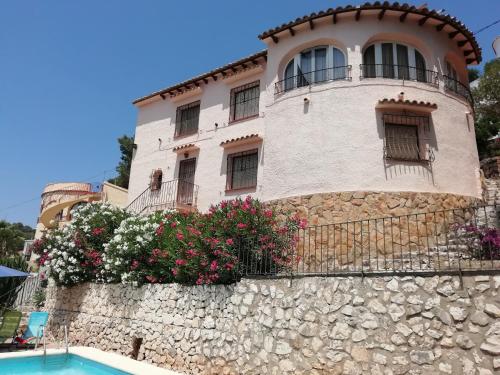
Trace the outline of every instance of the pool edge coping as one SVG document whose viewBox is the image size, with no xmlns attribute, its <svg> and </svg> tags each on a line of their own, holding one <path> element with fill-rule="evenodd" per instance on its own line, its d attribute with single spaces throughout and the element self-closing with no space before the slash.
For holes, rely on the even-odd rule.
<svg viewBox="0 0 500 375">
<path fill-rule="evenodd" d="M 184 375 L 184 374 L 167 369 L 157 367 L 148 363 L 139 361 L 111 352 L 106 352 L 96 348 L 87 347 L 83 347 L 69 347 L 69 354 L 73 354 L 101 364 L 135 375 L 141 375 L 146 373 L 149 375 Z M 43 350 L 38 350 L 36 351 L 30 351 L 3 353 L 0 353 L 0 360 L 4 359 L 21 358 L 28 357 L 43 356 Z M 47 355 L 52 355 L 65 354 L 65 349 L 47 349 Z"/>
</svg>

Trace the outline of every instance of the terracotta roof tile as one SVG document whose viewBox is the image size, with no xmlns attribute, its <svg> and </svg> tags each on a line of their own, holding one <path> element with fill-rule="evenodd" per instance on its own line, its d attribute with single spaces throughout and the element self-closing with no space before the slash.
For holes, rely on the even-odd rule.
<svg viewBox="0 0 500 375">
<path fill-rule="evenodd" d="M 406 105 L 422 107 L 437 109 L 437 104 L 428 102 L 413 100 L 395 99 L 391 99 L 386 98 L 379 100 L 379 104 L 387 104 Z"/>
<path fill-rule="evenodd" d="M 222 142 L 221 142 L 220 146 L 226 146 L 230 144 L 237 143 L 253 139 L 257 140 L 262 138 L 257 134 L 252 134 L 248 135 L 236 138 L 229 139 Z"/>
<path fill-rule="evenodd" d="M 473 34 L 461 21 L 454 17 L 441 11 L 432 10 L 425 7 L 418 7 L 405 3 L 401 4 L 397 2 L 391 3 L 387 1 L 382 2 L 376 1 L 372 3 L 368 2 L 357 6 L 349 5 L 342 7 L 330 8 L 325 11 L 321 11 L 317 13 L 312 13 L 298 18 L 293 21 L 289 22 L 268 30 L 259 35 L 260 40 L 270 37 L 276 38 L 275 34 L 289 29 L 295 26 L 321 18 L 349 12 L 354 12 L 366 10 L 382 10 L 399 11 L 403 13 L 414 14 L 424 16 L 421 18 L 430 18 L 438 20 L 451 26 L 464 35 L 467 40 L 473 47 L 477 62 L 481 63 L 481 50 Z"/>
<path fill-rule="evenodd" d="M 170 92 L 181 90 L 188 87 L 186 86 L 194 85 L 200 81 L 206 80 L 211 77 L 221 74 L 227 70 L 231 70 L 240 66 L 244 66 L 250 62 L 255 61 L 261 58 L 267 58 L 267 50 L 263 50 L 259 52 L 238 60 L 195 77 L 177 84 L 158 91 L 152 93 L 143 97 L 137 99 L 133 101 L 133 104 L 136 104 L 159 95 L 163 95 L 164 96 Z"/>
<path fill-rule="evenodd" d="M 198 148 L 195 144 L 191 143 L 190 144 L 186 144 L 174 147 L 173 150 L 173 152 L 177 152 L 186 150 L 191 149 L 198 149 Z"/>
</svg>

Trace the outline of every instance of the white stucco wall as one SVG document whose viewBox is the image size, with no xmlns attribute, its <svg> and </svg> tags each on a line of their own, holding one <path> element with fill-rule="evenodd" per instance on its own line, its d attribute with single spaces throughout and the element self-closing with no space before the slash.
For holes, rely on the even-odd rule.
<svg viewBox="0 0 500 375">
<path fill-rule="evenodd" d="M 426 60 L 427 69 L 445 74 L 445 60 L 452 61 L 462 81 L 466 83 L 466 67 L 463 54 L 445 32 L 438 34 L 432 21 L 421 27 L 410 15 L 404 24 L 388 13 L 381 22 L 365 11 L 358 23 L 352 15 L 339 17 L 337 25 L 333 25 L 330 18 L 316 22 L 313 30 L 306 24 L 296 28 L 296 36 L 282 35 L 277 45 L 268 39 L 268 59 L 265 71 L 239 81 L 228 83 L 221 79 L 202 86 L 202 93 L 176 102 L 168 99 L 140 105 L 136 133 L 137 152 L 133 160 L 128 198 L 130 202 L 148 186 L 151 172 L 159 167 L 163 169 L 163 182 L 177 177 L 179 161 L 185 156 L 173 152 L 172 147 L 194 142 L 200 151 L 191 152 L 189 157 L 197 156 L 195 183 L 199 185 L 198 208 L 203 211 L 212 204 L 235 195 L 225 193 L 227 152 L 220 146 L 220 141 L 256 133 L 264 138 L 259 147 L 258 189 L 249 192 L 257 197 L 266 200 L 313 193 L 362 190 L 379 191 L 407 191 L 452 193 L 478 197 L 480 193 L 479 168 L 471 110 L 464 99 L 445 92 L 441 80 L 439 89 L 423 83 L 385 79 L 359 79 L 363 46 L 376 41 L 399 41 L 418 48 Z M 400 162 L 389 165 L 383 159 L 384 130 L 381 119 L 383 111 L 374 109 L 380 99 L 397 97 L 403 91 L 406 99 L 436 103 L 438 107 L 432 114 L 431 129 L 428 142 L 434 151 L 435 161 L 429 166 L 421 164 Z M 304 48 L 332 43 L 345 52 L 352 69 L 352 80 L 321 84 L 294 90 L 278 97 L 274 96 L 274 83 L 282 78 L 282 72 L 290 58 Z M 261 79 L 260 117 L 228 126 L 230 89 L 258 79 Z M 201 100 L 199 134 L 173 140 L 176 107 L 196 100 Z M 247 145 L 233 151 L 252 149 L 254 145 Z M 308 104 L 304 104 L 304 96 L 310 100 Z"/>
</svg>

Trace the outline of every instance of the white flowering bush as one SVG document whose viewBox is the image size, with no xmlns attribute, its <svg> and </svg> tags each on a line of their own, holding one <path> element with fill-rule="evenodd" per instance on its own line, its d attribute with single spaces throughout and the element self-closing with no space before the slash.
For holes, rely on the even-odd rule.
<svg viewBox="0 0 500 375">
<path fill-rule="evenodd" d="M 124 210 L 106 203 L 90 203 L 80 207 L 74 212 L 72 222 L 61 229 L 53 230 L 46 234 L 35 247 L 35 251 L 39 254 L 39 264 L 45 267 L 49 276 L 53 278 L 58 285 L 72 285 L 87 281 L 102 281 L 104 272 L 103 255 L 107 244 L 114 234 L 115 229 L 119 227 L 122 221 L 131 215 Z"/>
<path fill-rule="evenodd" d="M 115 231 L 113 237 L 106 246 L 106 250 L 104 256 L 104 266 L 105 270 L 104 274 L 107 282 L 128 282 L 141 284 L 151 278 L 162 279 L 162 274 L 169 274 L 170 267 L 160 260 L 168 258 L 167 254 L 161 257 L 162 252 L 157 249 L 157 238 L 156 234 L 159 227 L 167 212 L 158 212 L 148 216 L 132 216 L 125 219 Z"/>
</svg>

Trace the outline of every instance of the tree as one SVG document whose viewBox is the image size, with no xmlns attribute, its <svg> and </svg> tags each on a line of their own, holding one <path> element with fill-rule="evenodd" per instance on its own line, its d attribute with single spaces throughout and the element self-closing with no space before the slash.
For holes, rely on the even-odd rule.
<svg viewBox="0 0 500 375">
<path fill-rule="evenodd" d="M 108 181 L 116 185 L 124 188 L 128 188 L 132 158 L 133 151 L 134 147 L 134 138 L 124 135 L 118 139 L 121 155 L 121 159 L 116 169 L 118 176 Z"/>
<path fill-rule="evenodd" d="M 482 157 L 494 156 L 498 151 L 493 150 L 488 148 L 488 139 L 497 134 L 500 129 L 500 59 L 495 59 L 485 64 L 484 71 L 477 88 L 473 90 L 475 102 L 476 124 L 476 136 L 479 154 Z"/>
<path fill-rule="evenodd" d="M 34 229 L 21 223 L 14 223 L 12 224 L 5 221 L 0 221 L 0 257 L 8 257 L 17 253 L 23 249 L 24 245 L 24 241 L 27 239 L 32 239 L 34 235 Z"/>
<path fill-rule="evenodd" d="M 468 80 L 469 82 L 473 82 L 474 81 L 480 77 L 480 72 L 478 69 L 474 68 L 469 68 L 468 71 Z"/>
</svg>

